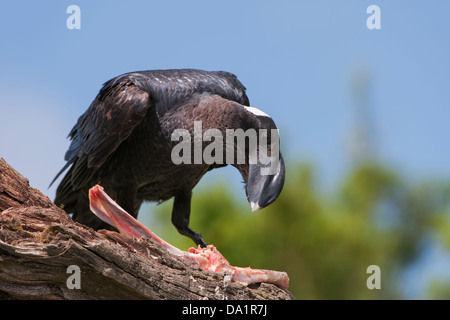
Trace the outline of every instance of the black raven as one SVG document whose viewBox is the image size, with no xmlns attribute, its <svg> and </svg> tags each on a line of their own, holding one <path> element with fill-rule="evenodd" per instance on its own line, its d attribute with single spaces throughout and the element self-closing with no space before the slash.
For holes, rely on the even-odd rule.
<svg viewBox="0 0 450 320">
<path fill-rule="evenodd" d="M 96 184 L 101 184 L 105 190 L 123 208 L 135 217 L 143 201 L 164 201 L 174 197 L 172 222 L 180 233 L 189 237 L 198 245 L 206 246 L 202 236 L 191 229 L 189 224 L 192 190 L 207 171 L 230 164 L 237 168 L 243 177 L 247 198 L 253 210 L 264 208 L 277 198 L 284 184 L 285 174 L 284 162 L 278 148 L 275 152 L 278 160 L 275 172 L 271 174 L 262 174 L 262 169 L 267 169 L 268 163 L 254 162 L 249 161 L 251 153 L 248 142 L 243 149 L 233 137 L 233 143 L 223 146 L 224 152 L 232 150 L 236 151 L 230 161 L 217 161 L 212 163 L 194 158 L 194 151 L 190 157 L 195 161 L 178 163 L 173 160 L 173 149 L 181 141 L 173 138 L 173 132 L 182 129 L 194 135 L 196 123 L 201 123 L 203 130 L 214 129 L 223 134 L 232 129 L 242 129 L 242 131 L 267 129 L 266 141 L 271 142 L 271 133 L 276 127 L 272 119 L 260 110 L 251 107 L 243 85 L 233 74 L 221 71 L 212 72 L 190 69 L 175 70 L 157 70 L 126 73 L 106 82 L 86 112 L 80 117 L 70 133 L 71 144 L 65 155 L 66 164 L 54 179 L 52 183 L 69 167 L 68 171 L 57 188 L 55 203 L 71 214 L 74 220 L 94 228 L 109 228 L 106 224 L 92 214 L 89 208 L 88 190 Z M 237 160 L 238 150 L 244 150 L 245 159 L 244 163 Z M 208 143 L 203 140 L 201 144 L 202 151 Z M 190 143 L 194 145 L 196 141 L 194 136 Z M 267 149 L 271 153 L 271 143 Z M 257 152 L 261 149 L 258 143 Z"/>
</svg>

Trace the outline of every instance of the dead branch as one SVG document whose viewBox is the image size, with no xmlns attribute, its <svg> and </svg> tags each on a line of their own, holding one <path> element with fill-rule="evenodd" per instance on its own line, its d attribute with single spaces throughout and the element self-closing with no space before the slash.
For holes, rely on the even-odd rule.
<svg viewBox="0 0 450 320">
<path fill-rule="evenodd" d="M 38 190 L 29 186 L 29 181 L 0 158 L 0 299 L 173 299 L 247 299 L 251 300 L 266 299 L 295 299 L 290 293 L 270 284 L 259 284 L 247 287 L 231 282 L 229 276 L 201 270 L 196 266 L 190 265 L 181 259 L 168 253 L 158 244 L 145 239 L 129 239 L 116 232 L 102 230 L 98 232 L 81 224 L 76 223 L 61 209 L 56 206 Z M 77 266 L 79 270 L 79 289 L 71 282 L 77 274 L 69 266 Z"/>
</svg>

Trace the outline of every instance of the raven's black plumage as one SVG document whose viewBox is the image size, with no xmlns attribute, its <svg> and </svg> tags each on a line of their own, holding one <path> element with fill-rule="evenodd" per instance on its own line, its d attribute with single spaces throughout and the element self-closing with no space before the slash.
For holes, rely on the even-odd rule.
<svg viewBox="0 0 450 320">
<path fill-rule="evenodd" d="M 56 177 L 54 181 L 69 167 L 57 190 L 55 203 L 62 206 L 69 213 L 73 213 L 73 219 L 97 229 L 108 227 L 89 211 L 88 191 L 94 184 L 101 184 L 110 195 L 126 210 L 135 217 L 143 201 L 163 201 L 175 197 L 172 218 L 173 223 L 181 233 L 190 237 L 198 244 L 205 245 L 201 237 L 189 228 L 190 203 L 193 188 L 207 171 L 224 165 L 190 164 L 175 165 L 170 158 L 172 148 L 176 142 L 170 141 L 171 133 L 179 127 L 193 131 L 193 122 L 200 119 L 203 123 L 203 130 L 214 128 L 224 131 L 228 128 L 256 129 L 263 126 L 256 116 L 242 107 L 250 104 L 243 85 L 233 74 L 221 71 L 211 72 L 189 69 L 180 70 L 158 70 L 127 73 L 106 82 L 95 99 L 70 132 L 71 145 L 65 155 L 66 164 Z M 248 165 L 236 165 L 247 183 Z M 281 187 L 274 193 L 276 199 L 284 181 L 284 165 L 283 163 Z M 270 127 L 276 128 L 270 117 Z"/>
</svg>

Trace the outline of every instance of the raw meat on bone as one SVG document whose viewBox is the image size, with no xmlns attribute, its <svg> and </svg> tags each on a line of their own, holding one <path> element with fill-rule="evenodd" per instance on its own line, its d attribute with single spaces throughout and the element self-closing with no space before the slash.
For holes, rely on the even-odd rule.
<svg viewBox="0 0 450 320">
<path fill-rule="evenodd" d="M 192 264 L 196 264 L 204 270 L 230 274 L 232 277 L 232 281 L 245 285 L 262 282 L 274 284 L 281 288 L 286 289 L 289 287 L 289 279 L 286 272 L 268 270 L 237 267 L 231 266 L 223 256 L 213 245 L 209 245 L 205 248 L 200 247 L 196 248 L 191 247 L 188 252 L 176 248 L 160 238 L 134 218 L 119 206 L 108 196 L 101 186 L 97 185 L 89 190 L 90 207 L 92 212 L 99 218 L 105 222 L 117 228 L 121 234 L 131 237 L 140 238 L 142 237 L 152 239 L 160 244 L 170 253 L 181 257 Z"/>
</svg>

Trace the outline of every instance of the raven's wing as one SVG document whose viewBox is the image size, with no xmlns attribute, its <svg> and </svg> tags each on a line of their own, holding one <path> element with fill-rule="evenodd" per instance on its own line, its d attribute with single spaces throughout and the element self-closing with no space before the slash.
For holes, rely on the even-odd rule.
<svg viewBox="0 0 450 320">
<path fill-rule="evenodd" d="M 149 98 L 149 94 L 135 86 L 131 81 L 127 80 L 111 85 L 107 82 L 98 95 L 84 114 L 79 118 L 77 123 L 70 132 L 69 136 L 72 141 L 70 146 L 65 155 L 65 159 L 67 163 L 54 179 L 52 183 L 71 165 L 70 176 L 64 181 L 71 186 L 59 186 L 60 191 L 66 188 L 76 189 L 88 181 L 93 172 L 100 167 L 125 139 L 127 139 L 134 129 L 146 115 L 152 104 Z"/>
<path fill-rule="evenodd" d="M 122 142 L 128 138 L 134 129 L 147 114 L 150 109 L 154 108 L 159 117 L 163 117 L 168 111 L 181 106 L 191 99 L 203 93 L 215 94 L 227 99 L 248 105 L 249 103 L 245 88 L 233 74 L 221 71 L 212 72 L 190 69 L 181 69 L 179 70 L 158 70 L 127 73 L 107 81 L 103 86 L 99 93 L 86 112 L 79 118 L 77 123 L 70 132 L 69 137 L 72 141 L 70 146 L 65 155 L 66 164 L 54 179 L 51 184 L 68 168 L 72 166 L 58 188 L 55 203 L 63 202 L 64 198 L 72 191 L 81 188 L 103 164 Z"/>
<path fill-rule="evenodd" d="M 237 102 L 245 106 L 249 106 L 249 100 L 246 94 L 246 89 L 233 73 L 221 71 L 207 71 L 192 69 L 171 69 L 167 70 L 153 70 L 128 73 L 117 77 L 109 81 L 104 85 L 112 85 L 125 79 L 129 79 L 139 88 L 148 93 L 155 105 L 156 111 L 160 117 L 170 110 L 180 106 L 197 94 L 207 93 L 220 96 L 225 99 Z"/>
</svg>

